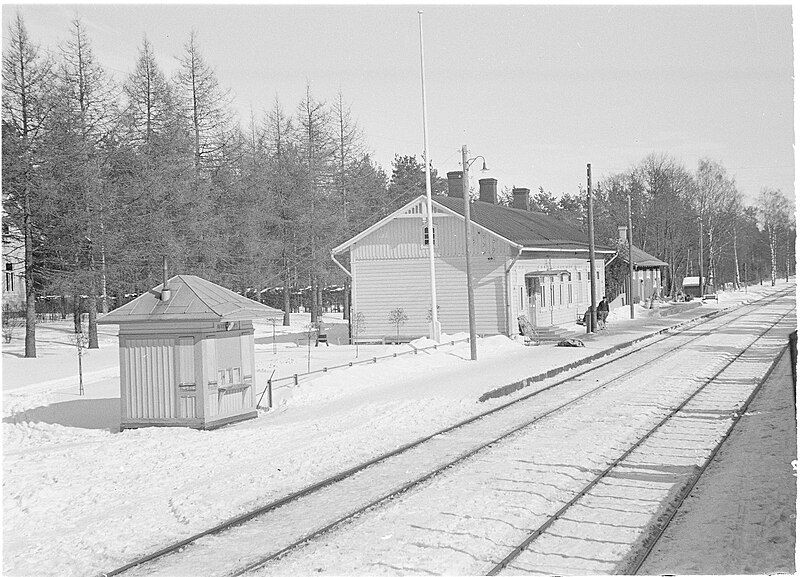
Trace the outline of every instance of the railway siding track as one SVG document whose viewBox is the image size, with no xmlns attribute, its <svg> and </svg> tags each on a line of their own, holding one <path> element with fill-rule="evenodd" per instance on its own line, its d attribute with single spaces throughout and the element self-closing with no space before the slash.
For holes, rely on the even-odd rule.
<svg viewBox="0 0 800 577">
<path fill-rule="evenodd" d="M 426 484 L 350 521 L 348 524 L 254 570 L 253 575 L 308 573 L 315 570 L 345 574 L 362 572 L 436 574 L 446 573 L 477 574 L 490 568 L 534 528 L 542 526 L 625 452 L 708 380 L 742 397 L 755 387 L 753 378 L 764 369 L 763 359 L 748 355 L 740 362 L 759 367 L 754 377 L 731 385 L 724 370 L 735 355 L 730 353 L 725 360 L 701 368 L 699 380 L 667 378 L 648 389 L 632 378 L 622 393 L 593 401 L 593 406 L 573 407 L 545 426 L 541 423 L 529 431 L 502 442 Z M 644 463 L 636 463 L 641 470 L 627 470 L 613 485 L 602 479 L 596 491 L 583 500 L 580 495 L 564 512 L 580 509 L 594 518 L 573 536 L 565 523 L 580 524 L 581 518 L 557 518 L 561 538 L 548 561 L 550 565 L 514 567 L 516 572 L 567 573 L 612 573 L 640 536 L 648 531 L 652 519 L 664 513 L 665 482 L 679 488 L 698 465 L 659 463 L 660 471 Z M 719 435 L 719 427 L 738 405 L 738 400 L 729 408 L 686 405 L 684 418 L 690 418 L 711 439 Z M 761 342 L 748 348 L 752 353 L 772 355 L 786 344 L 783 335 L 762 348 Z M 701 356 L 679 364 L 690 375 L 698 362 L 711 360 L 716 351 L 706 349 Z M 681 441 L 693 435 L 676 432 L 668 438 Z M 636 424 L 622 422 L 647 409 Z M 700 462 L 702 448 L 689 452 Z M 645 488 L 635 494 L 637 477 Z M 656 437 L 656 445 L 665 443 L 663 438 Z M 673 450 L 660 447 L 661 454 Z M 631 399 L 621 404 L 619 398 Z M 674 449 L 679 455 L 683 446 Z M 631 458 L 639 454 L 630 450 Z"/>
<path fill-rule="evenodd" d="M 761 348 L 768 334 L 781 324 L 787 313 L 761 334 L 756 341 L 731 359 L 689 397 L 577 494 L 560 510 L 534 531 L 498 564 L 488 571 L 488 575 L 499 575 L 506 569 L 513 573 L 635 573 L 644 561 L 682 502 L 688 495 L 779 360 L 773 352 L 785 347 L 785 332 L 772 338 L 771 347 Z M 642 526 L 619 524 L 621 516 L 638 516 L 656 519 Z M 769 368 L 764 372 L 765 362 Z"/>
<path fill-rule="evenodd" d="M 290 550 L 299 543 L 322 533 L 378 503 L 418 485 L 442 470 L 463 460 L 482 448 L 497 441 L 498 421 L 519 421 L 508 417 L 510 413 L 531 411 L 524 401 L 569 382 L 571 387 L 562 387 L 570 405 L 576 395 L 587 394 L 599 388 L 581 377 L 612 361 L 608 361 L 472 418 L 438 433 L 373 460 L 367 466 L 357 467 L 217 528 L 212 529 L 152 555 L 107 573 L 111 575 L 120 574 L 193 574 L 191 567 L 203 567 L 206 574 L 238 574 L 265 563 L 264 548 L 271 551 L 267 557 L 273 558 Z M 637 353 L 675 337 L 671 335 L 619 356 L 615 360 Z M 297 524 L 280 519 L 306 519 L 311 529 L 299 534 Z M 326 517 L 322 512 L 330 501 L 336 501 L 338 513 Z M 505 436 L 530 424 L 529 420 L 521 426 L 502 429 L 501 435 Z M 555 411 L 560 409 L 558 394 L 554 395 Z M 242 543 L 252 544 L 252 549 L 243 551 Z M 233 571 L 226 569 L 232 564 L 240 568 Z M 622 371 L 622 375 L 636 371 L 639 365 L 631 371 Z M 269 535 L 268 544 L 264 544 L 264 535 Z M 482 443 L 476 440 L 487 438 L 492 440 Z M 234 527 L 233 535 L 223 536 Z M 658 357 L 665 353 L 653 350 Z M 700 338 L 704 333 L 689 340 Z"/>
</svg>

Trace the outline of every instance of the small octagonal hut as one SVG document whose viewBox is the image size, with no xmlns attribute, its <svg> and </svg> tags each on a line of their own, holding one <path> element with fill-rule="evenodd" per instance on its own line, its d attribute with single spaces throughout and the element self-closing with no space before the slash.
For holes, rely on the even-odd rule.
<svg viewBox="0 0 800 577">
<path fill-rule="evenodd" d="M 255 374 L 253 331 L 252 318 L 282 318 L 282 311 L 261 304 L 208 281 L 192 275 L 178 275 L 97 320 L 98 324 L 119 324 L 121 408 L 121 429 L 148 426 L 185 426 L 202 429 L 209 429 L 257 416 L 254 386 Z"/>
</svg>

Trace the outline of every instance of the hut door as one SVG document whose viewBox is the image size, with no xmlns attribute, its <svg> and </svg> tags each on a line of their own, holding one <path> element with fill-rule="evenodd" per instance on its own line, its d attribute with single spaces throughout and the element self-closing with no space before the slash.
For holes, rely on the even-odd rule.
<svg viewBox="0 0 800 577">
<path fill-rule="evenodd" d="M 178 410 L 180 418 L 188 418 L 192 419 L 197 418 L 197 385 L 195 380 L 194 359 L 194 337 L 179 337 L 176 344 L 177 355 Z"/>
</svg>

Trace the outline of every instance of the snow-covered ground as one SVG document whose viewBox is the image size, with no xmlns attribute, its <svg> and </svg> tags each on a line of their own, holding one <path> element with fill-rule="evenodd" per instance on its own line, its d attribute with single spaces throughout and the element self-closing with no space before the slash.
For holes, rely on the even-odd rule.
<svg viewBox="0 0 800 577">
<path fill-rule="evenodd" d="M 637 320 L 627 319 L 627 309 L 612 312 L 608 330 L 586 339 L 586 348 L 526 347 L 520 342 L 499 336 L 479 340 L 479 361 L 469 362 L 469 345 L 465 343 L 315 375 L 276 395 L 277 406 L 257 419 L 214 431 L 151 428 L 118 433 L 119 417 L 118 350 L 114 328 L 102 328 L 101 347 L 83 356 L 85 396 L 78 396 L 77 360 L 68 322 L 44 324 L 37 328 L 40 359 L 22 359 L 21 331 L 3 350 L 3 506 L 4 518 L 3 575 L 81 575 L 97 573 L 214 524 L 482 410 L 504 398 L 478 404 L 477 398 L 487 391 L 567 363 L 716 308 L 731 307 L 788 286 L 782 282 L 775 287 L 757 286 L 744 291 L 721 293 L 720 299 L 663 319 L 637 306 Z M 315 369 L 406 350 L 411 346 L 367 345 L 355 346 L 306 347 L 301 334 L 308 322 L 307 315 L 293 315 L 291 328 L 277 327 L 273 344 L 271 324 L 256 324 L 256 390 L 261 390 L 274 369 L 276 378 L 306 371 Z"/>
</svg>

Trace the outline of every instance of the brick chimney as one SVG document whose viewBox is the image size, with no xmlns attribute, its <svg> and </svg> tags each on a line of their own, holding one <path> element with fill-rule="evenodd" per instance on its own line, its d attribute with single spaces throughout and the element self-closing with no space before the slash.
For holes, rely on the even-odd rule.
<svg viewBox="0 0 800 577">
<path fill-rule="evenodd" d="M 529 210 L 529 201 L 530 189 L 526 188 L 518 188 L 514 187 L 512 191 L 513 197 L 512 204 L 512 208 L 515 208 L 525 210 Z"/>
<path fill-rule="evenodd" d="M 463 198 L 463 171 L 453 171 L 447 173 L 448 185 L 448 197 Z"/>
<path fill-rule="evenodd" d="M 497 179 L 490 178 L 479 179 L 479 200 L 486 203 L 497 204 Z"/>
</svg>

